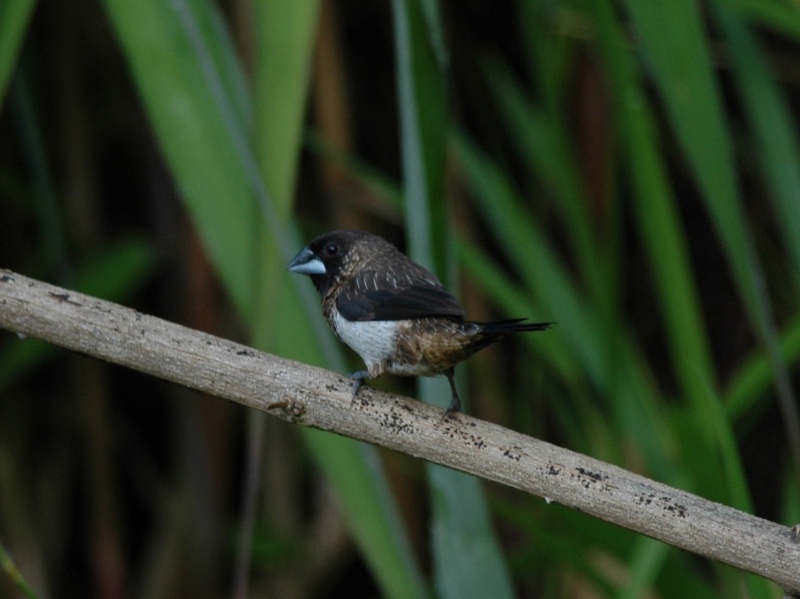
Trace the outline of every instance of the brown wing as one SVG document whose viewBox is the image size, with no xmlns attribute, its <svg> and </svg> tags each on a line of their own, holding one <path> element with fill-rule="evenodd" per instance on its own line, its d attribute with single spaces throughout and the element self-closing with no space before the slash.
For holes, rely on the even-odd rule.
<svg viewBox="0 0 800 599">
<path fill-rule="evenodd" d="M 338 310 L 343 317 L 351 321 L 390 320 L 402 320 L 438 316 L 463 318 L 464 310 L 453 296 L 448 293 L 432 275 L 424 278 L 410 277 L 397 277 L 388 272 L 366 271 L 351 279 L 339 295 L 336 302 Z"/>
</svg>

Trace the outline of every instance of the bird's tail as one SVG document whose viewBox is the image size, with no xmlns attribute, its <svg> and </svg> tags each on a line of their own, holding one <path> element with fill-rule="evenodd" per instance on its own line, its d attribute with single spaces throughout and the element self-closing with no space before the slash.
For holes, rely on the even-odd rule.
<svg viewBox="0 0 800 599">
<path fill-rule="evenodd" d="M 539 331 L 548 329 L 555 323 L 549 322 L 542 322 L 536 323 L 524 322 L 528 319 L 522 318 L 483 323 L 476 323 L 481 325 L 483 333 L 491 336 L 498 335 L 505 335 L 510 333 L 534 331 Z"/>
</svg>

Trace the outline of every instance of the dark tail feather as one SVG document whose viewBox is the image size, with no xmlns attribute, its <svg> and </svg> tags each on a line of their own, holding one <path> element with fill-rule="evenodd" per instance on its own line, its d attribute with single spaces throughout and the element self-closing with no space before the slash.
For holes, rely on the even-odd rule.
<svg viewBox="0 0 800 599">
<path fill-rule="evenodd" d="M 556 323 L 548 322 L 533 323 L 527 322 L 525 318 L 521 318 L 485 323 L 479 323 L 483 328 L 483 333 L 489 335 L 503 335 L 511 333 L 546 330 Z"/>
</svg>

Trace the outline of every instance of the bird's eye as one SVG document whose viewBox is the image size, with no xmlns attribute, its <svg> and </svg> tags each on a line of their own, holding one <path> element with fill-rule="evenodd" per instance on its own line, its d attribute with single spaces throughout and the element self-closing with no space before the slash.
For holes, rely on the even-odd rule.
<svg viewBox="0 0 800 599">
<path fill-rule="evenodd" d="M 336 256 L 339 252 L 339 246 L 334 243 L 328 243 L 324 248 L 324 253 L 328 256 Z"/>
</svg>

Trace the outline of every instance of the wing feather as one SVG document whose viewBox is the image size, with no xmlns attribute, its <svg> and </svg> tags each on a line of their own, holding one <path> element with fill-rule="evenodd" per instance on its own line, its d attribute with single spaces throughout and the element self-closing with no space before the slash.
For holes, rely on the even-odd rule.
<svg viewBox="0 0 800 599">
<path fill-rule="evenodd" d="M 401 320 L 440 316 L 463 318 L 464 310 L 453 296 L 446 291 L 432 275 L 425 277 L 393 277 L 390 272 L 367 271 L 359 274 L 348 282 L 337 298 L 337 309 L 344 318 L 351 321 L 388 320 Z"/>
</svg>

